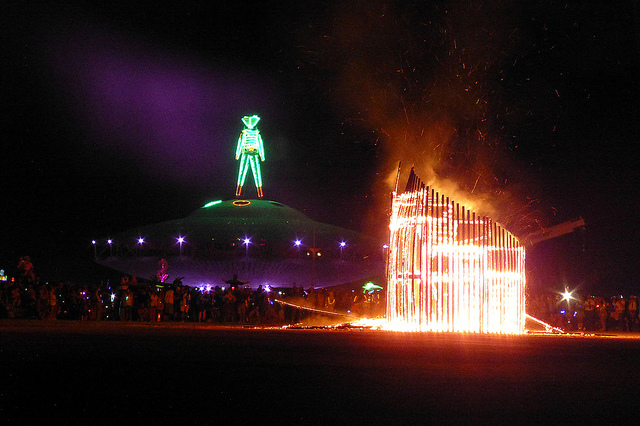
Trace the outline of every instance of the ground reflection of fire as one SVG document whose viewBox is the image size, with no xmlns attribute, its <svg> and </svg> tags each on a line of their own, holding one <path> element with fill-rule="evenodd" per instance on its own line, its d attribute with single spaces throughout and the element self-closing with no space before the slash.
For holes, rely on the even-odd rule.
<svg viewBox="0 0 640 426">
<path fill-rule="evenodd" d="M 390 226 L 391 234 L 388 259 L 387 314 L 388 328 L 409 331 L 445 331 L 519 334 L 524 332 L 525 312 L 524 288 L 525 284 L 524 249 L 515 237 L 489 218 L 480 216 L 424 185 L 412 170 L 406 189 L 403 193 L 394 192 Z"/>
</svg>

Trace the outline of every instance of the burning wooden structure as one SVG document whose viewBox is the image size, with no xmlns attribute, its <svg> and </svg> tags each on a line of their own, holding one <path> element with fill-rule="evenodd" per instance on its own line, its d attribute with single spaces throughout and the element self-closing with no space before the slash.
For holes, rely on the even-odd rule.
<svg viewBox="0 0 640 426">
<path fill-rule="evenodd" d="M 404 192 L 394 191 L 392 208 L 387 276 L 387 318 L 390 328 L 407 331 L 442 331 L 519 334 L 524 332 L 525 314 L 525 249 L 514 236 L 488 217 L 479 215 L 422 183 L 412 170 Z"/>
</svg>

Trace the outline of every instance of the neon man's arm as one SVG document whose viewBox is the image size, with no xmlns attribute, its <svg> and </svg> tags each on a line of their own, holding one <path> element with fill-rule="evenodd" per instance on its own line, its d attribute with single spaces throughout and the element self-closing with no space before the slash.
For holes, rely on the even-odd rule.
<svg viewBox="0 0 640 426">
<path fill-rule="evenodd" d="M 264 152 L 263 141 L 260 134 L 258 133 L 257 135 L 259 147 L 259 154 L 262 161 L 265 161 L 265 156 Z"/>
<path fill-rule="evenodd" d="M 236 150 L 235 159 L 238 160 L 241 152 L 243 143 L 242 144 L 244 131 L 243 131 L 239 137 Z"/>
</svg>

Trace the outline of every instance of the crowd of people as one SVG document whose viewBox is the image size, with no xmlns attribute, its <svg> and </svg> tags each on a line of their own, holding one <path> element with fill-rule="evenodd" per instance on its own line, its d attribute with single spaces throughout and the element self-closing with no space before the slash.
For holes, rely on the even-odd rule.
<svg viewBox="0 0 640 426">
<path fill-rule="evenodd" d="M 275 289 L 259 286 L 253 289 L 234 276 L 223 285 L 200 287 L 184 286 L 178 279 L 172 283 L 150 282 L 138 282 L 135 276 L 124 276 L 119 283 L 112 284 L 107 281 L 97 285 L 78 285 L 72 282 L 42 283 L 36 275 L 29 256 L 20 259 L 16 275 L 12 280 L 0 281 L 0 318 L 65 319 L 104 321 L 168 321 L 203 322 L 221 324 L 295 324 L 314 315 L 348 315 L 352 317 L 379 317 L 385 314 L 384 293 L 380 291 L 368 292 L 348 288 L 342 289 L 305 288 L 296 285 Z M 640 304 L 637 297 L 620 295 L 609 298 L 591 295 L 585 297 L 547 293 L 528 296 L 527 301 L 527 313 L 551 326 L 570 331 L 609 331 L 640 332 Z"/>
<path fill-rule="evenodd" d="M 124 276 L 120 282 L 114 285 L 108 282 L 97 285 L 80 285 L 70 282 L 61 282 L 56 284 L 40 283 L 29 260 L 22 261 L 14 281 L 5 281 L 0 284 L 0 318 L 68 319 L 102 321 L 106 320 L 123 321 L 175 321 L 226 324 L 292 324 L 314 315 L 349 314 L 359 316 L 384 315 L 384 305 L 380 299 L 380 292 L 370 293 L 352 290 L 318 289 L 312 287 L 307 290 L 299 286 L 273 289 L 260 286 L 252 288 L 238 280 L 236 276 L 219 286 L 194 287 L 183 285 L 178 279 L 172 283 L 150 282 L 139 282 L 135 276 Z"/>
<path fill-rule="evenodd" d="M 582 296 L 575 296 L 556 294 L 541 294 L 529 298 L 527 311 L 532 316 L 543 321 L 552 326 L 569 331 L 583 331 L 587 332 L 606 331 L 640 332 L 639 304 L 637 296 L 633 295 L 629 296 L 619 295 L 609 298 L 594 295 Z"/>
</svg>

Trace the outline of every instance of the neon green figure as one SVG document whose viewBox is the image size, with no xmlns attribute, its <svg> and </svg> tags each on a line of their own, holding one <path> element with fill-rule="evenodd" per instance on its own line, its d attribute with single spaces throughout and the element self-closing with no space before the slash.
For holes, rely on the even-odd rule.
<svg viewBox="0 0 640 426">
<path fill-rule="evenodd" d="M 242 121 L 246 127 L 242 132 L 238 140 L 235 159 L 240 161 L 236 193 L 236 196 L 240 196 L 242 191 L 247 172 L 250 165 L 252 171 L 257 192 L 259 198 L 263 197 L 261 172 L 260 167 L 260 161 L 265 161 L 263 142 L 259 132 L 256 127 L 260 117 L 256 115 L 251 116 L 243 116 Z"/>
</svg>

